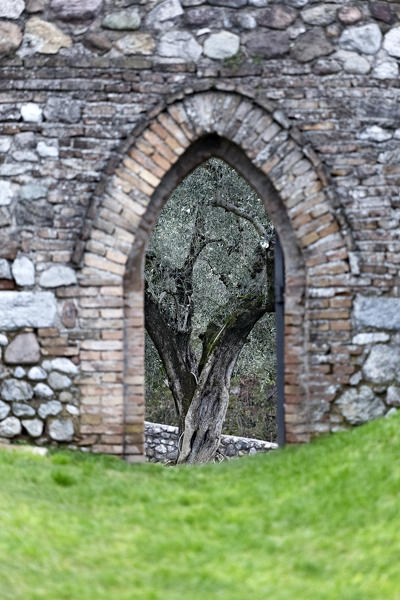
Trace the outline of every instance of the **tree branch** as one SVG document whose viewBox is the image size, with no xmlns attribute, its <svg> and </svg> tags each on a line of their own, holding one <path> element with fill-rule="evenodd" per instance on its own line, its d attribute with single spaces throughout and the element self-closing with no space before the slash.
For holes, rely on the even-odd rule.
<svg viewBox="0 0 400 600">
<path fill-rule="evenodd" d="M 223 200 L 220 196 L 218 190 L 211 202 L 213 206 L 222 208 L 227 211 L 232 213 L 246 220 L 252 224 L 264 244 L 263 246 L 265 249 L 268 248 L 270 240 L 272 239 L 273 232 L 266 229 L 258 220 L 255 215 L 245 211 L 241 209 L 235 205 L 227 201 Z"/>
</svg>

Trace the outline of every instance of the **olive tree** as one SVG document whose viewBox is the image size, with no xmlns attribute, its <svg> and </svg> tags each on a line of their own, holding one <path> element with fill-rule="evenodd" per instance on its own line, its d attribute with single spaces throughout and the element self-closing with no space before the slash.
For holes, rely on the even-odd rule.
<svg viewBox="0 0 400 600">
<path fill-rule="evenodd" d="M 167 203 L 151 236 L 146 257 L 145 278 L 145 319 L 146 329 L 153 342 L 163 364 L 176 411 L 181 441 L 178 462 L 206 462 L 213 459 L 217 450 L 229 399 L 229 389 L 232 372 L 241 351 L 256 323 L 266 314 L 274 311 L 273 278 L 273 228 L 257 195 L 237 172 L 221 160 L 211 159 L 190 173 L 176 189 Z"/>
</svg>

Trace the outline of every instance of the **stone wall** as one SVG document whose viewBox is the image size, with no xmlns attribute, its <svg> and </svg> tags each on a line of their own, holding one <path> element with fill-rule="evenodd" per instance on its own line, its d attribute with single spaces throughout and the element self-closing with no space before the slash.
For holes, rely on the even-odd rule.
<svg viewBox="0 0 400 600">
<path fill-rule="evenodd" d="M 150 462 L 157 462 L 166 463 L 176 461 L 178 454 L 178 428 L 170 425 L 145 422 L 145 454 Z M 222 435 L 218 452 L 221 458 L 231 458 L 267 452 L 278 448 L 277 444 L 265 441 L 235 436 Z"/>
<path fill-rule="evenodd" d="M 142 275 L 141 263 L 148 233 L 174 185 L 209 152 L 227 160 L 256 188 L 278 229 L 286 260 L 285 349 L 285 412 L 287 441 L 296 442 L 372 419 L 399 405 L 400 383 L 398 368 L 400 324 L 399 249 L 400 120 L 399 115 L 400 8 L 399 1 L 297 0 L 0 0 L 0 325 L 2 356 L 0 371 L 0 437 L 26 437 L 72 443 L 136 460 L 143 459 L 144 416 Z"/>
</svg>

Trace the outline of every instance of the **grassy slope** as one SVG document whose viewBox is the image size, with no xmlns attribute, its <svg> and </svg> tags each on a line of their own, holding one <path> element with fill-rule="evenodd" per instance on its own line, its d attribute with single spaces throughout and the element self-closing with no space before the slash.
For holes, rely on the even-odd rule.
<svg viewBox="0 0 400 600">
<path fill-rule="evenodd" d="M 345 434 L 337 434 L 306 447 L 290 448 L 272 455 L 252 457 L 222 464 L 191 468 L 165 468 L 154 464 L 129 466 L 116 459 L 60 453 L 44 458 L 6 451 L 0 452 L 0 598 L 18 600 L 254 600 L 272 599 L 277 600 L 400 600 L 400 414 Z"/>
</svg>

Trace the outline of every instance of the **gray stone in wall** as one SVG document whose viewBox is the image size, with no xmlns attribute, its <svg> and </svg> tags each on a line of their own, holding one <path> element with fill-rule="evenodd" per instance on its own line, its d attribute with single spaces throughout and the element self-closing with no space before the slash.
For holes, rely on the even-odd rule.
<svg viewBox="0 0 400 600">
<path fill-rule="evenodd" d="M 4 279 L 11 280 L 12 278 L 10 266 L 9 262 L 5 259 L 0 259 L 0 279 Z"/>
<path fill-rule="evenodd" d="M 296 8 L 301 8 L 308 4 L 309 0 L 287 0 L 287 4 Z M 264 6 L 269 3 L 270 0 L 249 0 L 249 5 L 254 4 L 252 5 L 257 6 L 257 2 L 264 2 L 263 6 Z"/>
<path fill-rule="evenodd" d="M 0 401 L 0 420 L 2 420 L 5 418 L 6 418 L 10 411 L 10 407 L 9 404 L 6 403 L 1 400 Z"/>
<path fill-rule="evenodd" d="M 389 30 L 386 34 L 384 38 L 383 47 L 389 55 L 399 58 L 400 56 L 400 27 L 396 27 Z"/>
<path fill-rule="evenodd" d="M 103 0 L 51 0 L 50 6 L 57 18 L 66 21 L 75 21 L 93 19 L 98 15 L 102 7 Z"/>
<path fill-rule="evenodd" d="M 398 78 L 399 72 L 399 68 L 398 63 L 394 60 L 386 59 L 383 58 L 378 60 L 377 61 L 372 72 L 372 76 L 378 79 L 394 79 Z"/>
<path fill-rule="evenodd" d="M 221 31 L 221 32 L 212 34 L 207 38 L 204 44 L 204 54 L 210 58 L 215 59 L 227 59 L 237 54 L 240 46 L 240 40 L 239 36 L 227 31 Z"/>
<path fill-rule="evenodd" d="M 27 12 L 31 13 L 35 13 L 43 11 L 46 7 L 48 0 L 27 0 L 26 3 L 26 8 Z"/>
<path fill-rule="evenodd" d="M 370 388 L 366 386 L 362 386 L 358 389 L 350 389 L 343 393 L 336 402 L 337 407 L 348 422 L 353 425 L 359 425 L 382 416 L 386 411 L 384 403 L 378 398 L 374 394 Z"/>
<path fill-rule="evenodd" d="M 56 358 L 51 361 L 51 365 L 52 369 L 68 374 L 74 375 L 78 374 L 79 370 L 77 366 L 70 360 L 66 358 Z"/>
<path fill-rule="evenodd" d="M 379 1 L 380 2 L 370 2 L 370 6 L 369 6 L 371 14 L 373 17 L 386 23 L 389 24 L 393 23 L 396 19 L 391 7 Z"/>
<path fill-rule="evenodd" d="M 382 34 L 379 26 L 375 23 L 371 23 L 365 25 L 350 27 L 344 30 L 339 41 L 341 47 L 346 50 L 353 50 L 368 54 L 375 54 L 381 46 L 382 38 Z"/>
<path fill-rule="evenodd" d="M 23 327 L 49 327 L 54 326 L 57 306 L 55 297 L 52 292 L 26 292 L 4 291 L 0 294 L 0 329 L 8 331 L 17 329 Z"/>
<path fill-rule="evenodd" d="M 22 45 L 17 53 L 22 57 L 29 56 L 36 53 L 47 54 L 57 54 L 61 48 L 68 48 L 72 46 L 72 39 L 68 36 L 58 27 L 37 17 L 33 17 L 27 21 L 25 28 L 25 33 Z"/>
<path fill-rule="evenodd" d="M 20 45 L 22 41 L 22 35 L 21 31 L 19 27 L 13 23 L 5 22 L 0 22 L 0 55 L 6 55 L 11 53 L 15 51 Z"/>
<path fill-rule="evenodd" d="M 400 298 L 372 297 L 358 295 L 354 303 L 353 314 L 353 319 L 355 326 L 359 329 L 365 327 L 372 327 L 389 330 L 396 330 L 400 331 Z"/>
<path fill-rule="evenodd" d="M 302 10 L 301 15 L 304 22 L 308 24 L 315 25 L 328 25 L 335 21 L 337 11 L 338 11 L 339 6 L 336 4 L 325 3 L 320 5 L 309 7 Z"/>
<path fill-rule="evenodd" d="M 4 18 L 17 19 L 22 13 L 25 7 L 25 3 L 24 0 L 0 0 L 0 18 Z"/>
<path fill-rule="evenodd" d="M 9 209 L 6 207 L 0 207 L 0 227 L 6 227 L 10 225 L 11 225 L 12 221 L 11 213 Z"/>
<path fill-rule="evenodd" d="M 17 417 L 25 417 L 34 416 L 35 412 L 35 409 L 31 406 L 27 404 L 15 402 L 12 404 L 12 408 L 13 414 Z"/>
<path fill-rule="evenodd" d="M 47 385 L 43 383 L 39 383 L 34 386 L 34 390 L 35 396 L 39 397 L 40 398 L 50 398 L 54 395 L 54 391 Z"/>
<path fill-rule="evenodd" d="M 359 371 L 358 370 L 355 374 L 350 377 L 349 381 L 350 385 L 355 386 L 356 386 L 361 382 L 362 378 L 362 373 Z"/>
<path fill-rule="evenodd" d="M 297 12 L 293 8 L 281 5 L 275 5 L 267 8 L 256 13 L 257 25 L 268 27 L 274 29 L 285 29 L 291 25 L 295 20 L 297 16 Z"/>
<path fill-rule="evenodd" d="M 256 28 L 257 27 L 257 23 L 255 18 L 251 15 L 247 14 L 240 14 L 240 13 L 235 16 L 235 21 L 238 25 L 240 27 L 243 29 L 248 30 L 252 30 Z"/>
<path fill-rule="evenodd" d="M 364 74 L 368 73 L 371 69 L 371 65 L 367 58 L 355 52 L 340 50 L 339 52 L 335 53 L 334 58 L 340 60 L 343 64 L 344 70 L 351 73 Z"/>
<path fill-rule="evenodd" d="M 0 136 L 0 153 L 7 153 L 10 148 L 12 139 L 11 136 Z"/>
<path fill-rule="evenodd" d="M 66 375 L 62 375 L 62 374 L 56 372 L 52 372 L 49 376 L 48 378 L 48 382 L 50 387 L 55 390 L 62 390 L 70 387 L 72 383 L 71 379 Z"/>
<path fill-rule="evenodd" d="M 385 414 L 385 418 L 389 418 L 397 414 L 399 409 L 394 407 L 391 407 L 388 412 Z"/>
<path fill-rule="evenodd" d="M 8 181 L 0 181 L 0 206 L 6 206 L 12 203 L 13 191 L 12 184 Z"/>
<path fill-rule="evenodd" d="M 32 399 L 33 395 L 33 391 L 31 386 L 27 382 L 15 379 L 8 379 L 3 382 L 1 387 L 0 394 L 1 398 L 9 402 L 16 401 L 16 402 L 25 401 Z"/>
<path fill-rule="evenodd" d="M 211 5 L 228 7 L 231 8 L 240 8 L 246 5 L 247 4 L 247 0 L 208 0 Z"/>
<path fill-rule="evenodd" d="M 363 14 L 359 8 L 355 6 L 345 6 L 347 5 L 341 7 L 338 13 L 338 17 L 341 22 L 346 25 L 350 25 L 355 23 L 359 21 L 363 18 Z"/>
<path fill-rule="evenodd" d="M 0 422 L 0 437 L 12 438 L 20 434 L 22 430 L 20 420 L 15 417 L 9 417 L 4 420 Z"/>
<path fill-rule="evenodd" d="M 374 332 L 370 333 L 360 333 L 354 336 L 352 340 L 352 344 L 363 345 L 374 343 L 385 342 L 389 341 L 390 337 L 387 333 L 381 332 Z"/>
<path fill-rule="evenodd" d="M 5 362 L 8 364 L 30 364 L 38 362 L 40 358 L 40 348 L 34 333 L 23 333 L 18 335 L 17 335 L 7 348 L 5 354 Z"/>
<path fill-rule="evenodd" d="M 390 140 L 393 136 L 393 132 L 376 125 L 372 125 L 365 128 L 358 134 L 359 139 L 363 140 L 367 140 L 377 142 L 384 142 Z"/>
<path fill-rule="evenodd" d="M 300 62 L 308 62 L 322 56 L 330 55 L 334 51 L 334 47 L 326 35 L 322 27 L 315 27 L 297 38 L 291 51 L 293 57 Z"/>
<path fill-rule="evenodd" d="M 400 387 L 392 385 L 388 387 L 387 392 L 386 399 L 386 403 L 390 406 L 400 407 Z"/>
<path fill-rule="evenodd" d="M 44 110 L 44 115 L 47 121 L 61 121 L 67 123 L 75 123 L 79 121 L 81 117 L 82 106 L 80 101 L 69 98 L 54 96 L 50 96 L 47 101 Z"/>
<path fill-rule="evenodd" d="M 69 419 L 56 419 L 50 423 L 49 428 L 49 434 L 52 439 L 56 441 L 71 441 L 73 437 L 74 433 L 74 429 L 72 421 Z"/>
<path fill-rule="evenodd" d="M 125 10 L 111 13 L 106 15 L 102 22 L 102 26 L 108 29 L 117 30 L 135 30 L 140 27 L 141 19 L 139 13 L 137 9 L 132 9 L 130 10 Z"/>
<path fill-rule="evenodd" d="M 22 424 L 29 436 L 35 438 L 40 436 L 43 432 L 43 423 L 41 420 L 37 419 L 29 419 L 25 420 L 22 420 Z"/>
<path fill-rule="evenodd" d="M 43 185 L 39 183 L 33 182 L 34 183 L 29 183 L 22 186 L 19 190 L 18 194 L 19 198 L 23 201 L 32 201 L 47 197 L 48 190 L 47 186 Z"/>
<path fill-rule="evenodd" d="M 43 380 L 47 378 L 47 372 L 42 368 L 37 366 L 33 366 L 29 371 L 28 374 L 28 378 L 34 381 L 39 381 Z"/>
<path fill-rule="evenodd" d="M 174 31 L 170 31 L 164 34 L 161 38 L 158 49 L 159 56 L 168 57 L 173 57 L 180 58 L 186 61 L 191 61 L 196 62 L 200 57 L 202 53 L 202 48 L 195 39 L 189 32 L 176 30 Z"/>
<path fill-rule="evenodd" d="M 13 374 L 15 378 L 21 379 L 26 376 L 26 372 L 24 368 L 20 366 L 17 366 L 15 369 Z"/>
<path fill-rule="evenodd" d="M 59 414 L 62 410 L 62 404 L 58 401 L 54 400 L 43 404 L 41 404 L 38 410 L 38 413 L 40 417 L 44 419 L 48 417 L 49 416 L 55 416 Z"/>
<path fill-rule="evenodd" d="M 247 35 L 245 39 L 247 49 L 250 55 L 251 56 L 269 59 L 283 56 L 289 52 L 290 46 L 290 41 L 289 34 L 285 31 L 269 31 L 261 32 L 257 30 Z"/>
<path fill-rule="evenodd" d="M 74 396 L 71 392 L 67 391 L 61 391 L 59 395 L 59 400 L 63 403 L 70 403 L 75 405 L 79 405 L 79 400 L 76 398 Z"/>
<path fill-rule="evenodd" d="M 48 288 L 53 288 L 63 286 L 67 286 L 71 285 L 76 284 L 77 280 L 75 271 L 70 267 L 62 265 L 57 265 L 45 270 L 41 275 L 39 280 L 39 284 L 43 287 Z"/>
<path fill-rule="evenodd" d="M 8 343 L 8 339 L 6 335 L 2 334 L 0 334 L 0 346 L 6 346 Z"/>
<path fill-rule="evenodd" d="M 115 44 L 115 48 L 122 53 L 126 55 L 150 55 L 154 52 L 155 44 L 153 37 L 149 34 L 143 33 L 138 33 L 136 34 L 129 34 L 119 39 Z"/>
<path fill-rule="evenodd" d="M 382 344 L 378 344 L 373 347 L 366 361 L 363 366 L 363 372 L 365 379 L 374 383 L 384 383 L 391 382 L 397 375 L 400 380 L 400 347 Z"/>
<path fill-rule="evenodd" d="M 58 158 L 59 154 L 58 147 L 54 143 L 50 144 L 47 143 L 43 141 L 39 141 L 36 147 L 36 150 L 40 157 L 45 158 Z"/>
<path fill-rule="evenodd" d="M 35 281 L 35 270 L 33 262 L 29 258 L 25 256 L 18 256 L 14 261 L 12 265 L 12 272 L 15 282 L 20 286 L 30 286 L 34 285 Z"/>
<path fill-rule="evenodd" d="M 21 115 L 23 120 L 27 122 L 34 122 L 39 123 L 42 119 L 42 110 L 36 103 L 29 102 L 21 106 Z"/>
<path fill-rule="evenodd" d="M 181 4 L 179 0 L 164 0 L 156 5 L 149 13 L 147 18 L 147 22 L 149 25 L 161 23 L 179 16 L 183 14 L 183 10 Z"/>
</svg>

